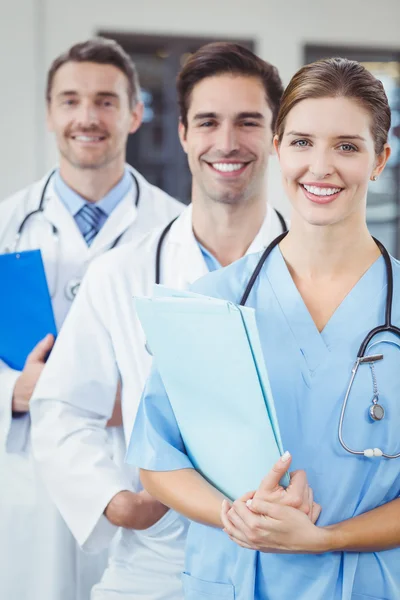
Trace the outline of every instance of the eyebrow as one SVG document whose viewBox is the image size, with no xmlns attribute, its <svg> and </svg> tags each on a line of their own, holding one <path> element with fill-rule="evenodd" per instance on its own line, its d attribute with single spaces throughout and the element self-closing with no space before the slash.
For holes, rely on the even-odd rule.
<svg viewBox="0 0 400 600">
<path fill-rule="evenodd" d="M 362 136 L 356 135 L 338 135 L 340 136 L 335 136 L 334 135 L 335 139 L 342 140 L 359 140 L 365 142 L 367 141 Z M 298 137 L 302 137 L 313 138 L 316 136 L 306 133 L 294 131 L 290 131 L 285 135 L 292 135 Z"/>
<path fill-rule="evenodd" d="M 108 97 L 119 98 L 119 96 L 117 93 L 109 91 L 101 91 L 96 93 L 96 97 Z M 79 93 L 75 90 L 66 90 L 57 94 L 58 97 L 67 97 L 79 95 Z"/>
<path fill-rule="evenodd" d="M 247 111 L 245 112 L 241 112 L 234 116 L 237 119 L 254 119 L 262 121 L 264 117 L 261 113 L 257 112 L 251 112 Z M 197 121 L 209 118 L 213 118 L 214 119 L 218 118 L 218 114 L 214 112 L 204 112 L 194 115 L 193 120 Z"/>
</svg>

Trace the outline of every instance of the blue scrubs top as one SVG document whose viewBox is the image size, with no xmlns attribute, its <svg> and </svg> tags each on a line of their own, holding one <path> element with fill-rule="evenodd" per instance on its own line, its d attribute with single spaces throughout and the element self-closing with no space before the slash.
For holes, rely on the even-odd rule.
<svg viewBox="0 0 400 600">
<path fill-rule="evenodd" d="M 338 424 L 343 401 L 360 344 L 369 330 L 383 323 L 387 288 L 384 261 L 382 256 L 373 264 L 339 306 L 321 333 L 317 329 L 290 275 L 279 248 L 275 247 L 265 263 L 246 304 L 255 308 L 260 337 L 276 406 L 284 446 L 293 456 L 292 469 L 305 469 L 316 500 L 323 507 L 318 525 L 333 524 L 363 513 L 398 497 L 400 492 L 400 459 L 391 460 L 350 455 L 338 442 Z M 222 600 L 397 600 L 400 596 L 400 549 L 371 553 L 329 553 L 318 555 L 265 554 L 240 548 L 222 531 L 192 522 L 188 536 L 184 578 L 185 600 Z M 371 371 L 367 364 L 360 367 L 348 404 L 343 429 L 344 441 L 353 449 L 379 448 L 390 453 L 400 452 L 400 348 L 383 340 L 400 342 L 393 334 L 381 334 L 370 353 L 384 353 L 384 360 L 374 364 L 382 404 L 387 412 L 382 422 L 373 422 L 367 417 L 373 394 Z M 164 471 L 192 467 L 184 447 L 176 421 L 160 377 L 155 366 L 145 388 L 133 433 L 131 462 L 147 470 Z M 207 275 L 193 286 L 194 291 L 239 302 L 260 255 L 250 255 L 226 268 Z M 393 324 L 400 326 L 400 263 L 392 259 L 394 278 Z"/>
</svg>

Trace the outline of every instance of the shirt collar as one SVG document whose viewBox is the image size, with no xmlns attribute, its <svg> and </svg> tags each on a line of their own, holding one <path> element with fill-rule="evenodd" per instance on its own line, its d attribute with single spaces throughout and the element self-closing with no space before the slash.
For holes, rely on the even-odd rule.
<svg viewBox="0 0 400 600">
<path fill-rule="evenodd" d="M 94 204 L 101 209 L 106 216 L 109 216 L 121 200 L 126 196 L 133 184 L 132 178 L 128 169 L 125 168 L 124 174 L 120 181 L 100 200 Z M 68 185 L 61 176 L 58 168 L 54 177 L 54 187 L 55 191 L 72 216 L 75 217 L 87 201 L 71 188 Z"/>
</svg>

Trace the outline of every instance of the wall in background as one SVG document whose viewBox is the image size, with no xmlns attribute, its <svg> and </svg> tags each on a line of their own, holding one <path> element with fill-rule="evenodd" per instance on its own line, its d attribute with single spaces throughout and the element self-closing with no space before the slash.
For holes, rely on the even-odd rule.
<svg viewBox="0 0 400 600">
<path fill-rule="evenodd" d="M 0 24 L 0 55 L 3 90 L 0 95 L 0 111 L 2 120 L 0 199 L 43 174 L 57 159 L 52 137 L 45 132 L 44 86 L 46 71 L 53 58 L 73 43 L 88 38 L 100 30 L 110 30 L 153 34 L 238 37 L 255 39 L 257 54 L 278 66 L 285 84 L 302 63 L 304 44 L 308 43 L 353 46 L 399 47 L 400 0 L 383 0 L 377 5 L 371 0 L 337 0 L 333 3 L 323 3 L 318 0 L 287 0 L 279 2 L 271 0 L 247 0 L 246 4 L 224 0 L 204 0 L 200 3 L 186 0 L 171 0 L 165 3 L 158 0 L 114 0 L 112 4 L 107 0 L 13 0 L 3 9 Z M 287 204 L 281 191 L 279 171 L 276 159 L 272 157 L 269 181 L 269 195 L 272 203 L 287 213 Z"/>
</svg>

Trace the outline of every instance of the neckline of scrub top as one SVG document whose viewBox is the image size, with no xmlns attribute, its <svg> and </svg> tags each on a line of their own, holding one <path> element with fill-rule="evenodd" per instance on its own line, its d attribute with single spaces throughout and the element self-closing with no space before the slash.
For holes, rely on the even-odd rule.
<svg viewBox="0 0 400 600">
<path fill-rule="evenodd" d="M 198 240 L 196 240 L 208 269 L 209 272 L 212 272 L 222 268 L 221 265 L 215 256 L 210 253 Z"/>
<path fill-rule="evenodd" d="M 279 247 L 275 247 L 272 253 L 265 272 L 288 325 L 294 336 L 311 374 L 323 363 L 330 353 L 330 349 L 335 341 L 340 341 L 341 334 L 351 336 L 350 328 L 354 328 L 355 333 L 360 332 L 361 340 L 364 329 L 363 323 L 368 321 L 368 317 L 373 309 L 372 305 L 375 298 L 371 297 L 371 289 L 376 291 L 376 295 L 382 294 L 386 282 L 383 256 L 379 257 L 363 275 L 342 301 L 330 318 L 322 331 L 319 331 L 304 301 L 293 280 Z"/>
</svg>

